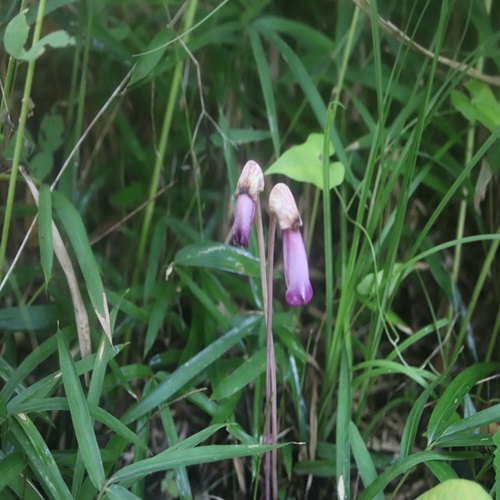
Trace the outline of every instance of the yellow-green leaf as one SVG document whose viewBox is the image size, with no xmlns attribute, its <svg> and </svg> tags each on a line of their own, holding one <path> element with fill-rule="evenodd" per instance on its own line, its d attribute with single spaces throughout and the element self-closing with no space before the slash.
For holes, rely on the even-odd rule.
<svg viewBox="0 0 500 500">
<path fill-rule="evenodd" d="M 323 172 L 322 162 L 324 134 L 318 133 L 311 133 L 305 142 L 299 145 L 293 146 L 284 153 L 267 169 L 266 174 L 282 174 L 294 180 L 313 184 L 321 190 L 323 186 Z M 330 171 L 329 173 L 330 189 L 341 184 L 344 178 L 345 169 L 343 164 L 339 162 L 332 162 L 329 166 Z M 334 148 L 330 142 L 330 158 L 334 153 Z"/>
<path fill-rule="evenodd" d="M 436 486 L 418 497 L 417 500 L 448 500 L 452 499 L 457 500 L 468 500 L 472 499 L 477 500 L 491 500 L 490 495 L 478 484 L 472 481 L 463 479 L 450 479 Z"/>
</svg>

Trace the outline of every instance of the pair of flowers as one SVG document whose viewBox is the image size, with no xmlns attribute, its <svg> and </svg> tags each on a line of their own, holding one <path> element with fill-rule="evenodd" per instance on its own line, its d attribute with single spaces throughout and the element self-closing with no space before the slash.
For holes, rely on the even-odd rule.
<svg viewBox="0 0 500 500">
<path fill-rule="evenodd" d="M 275 216 L 282 231 L 285 277 L 287 287 L 286 300 L 290 305 L 295 306 L 305 305 L 311 300 L 313 292 L 309 277 L 307 257 L 302 236 L 299 228 L 303 224 L 294 199 L 289 187 L 282 183 L 277 183 L 270 192 L 269 203 L 271 215 Z M 251 229 L 255 215 L 256 206 L 259 202 L 259 194 L 264 188 L 264 177 L 260 166 L 254 161 L 250 160 L 246 163 L 238 181 L 235 194 L 236 199 L 233 237 L 235 244 L 247 247 Z"/>
</svg>

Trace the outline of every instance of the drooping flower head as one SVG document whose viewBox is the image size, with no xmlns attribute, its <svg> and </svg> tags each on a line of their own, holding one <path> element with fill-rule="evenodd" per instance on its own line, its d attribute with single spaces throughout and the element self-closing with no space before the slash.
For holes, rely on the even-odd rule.
<svg viewBox="0 0 500 500">
<path fill-rule="evenodd" d="M 302 222 L 294 199 L 289 187 L 282 183 L 277 183 L 270 193 L 269 204 L 271 212 L 276 216 L 279 226 L 282 231 L 285 275 L 286 285 L 287 285 L 286 300 L 290 305 L 295 306 L 305 305 L 311 300 L 313 293 L 312 287 L 309 278 L 308 263 L 304 244 L 300 229 Z"/>
<path fill-rule="evenodd" d="M 258 200 L 259 193 L 263 191 L 264 187 L 264 177 L 260 166 L 254 161 L 250 160 L 245 165 L 239 178 L 234 196 L 236 200 L 233 231 L 233 239 L 235 244 L 247 247 L 251 228 L 255 213 L 255 207 Z"/>
</svg>

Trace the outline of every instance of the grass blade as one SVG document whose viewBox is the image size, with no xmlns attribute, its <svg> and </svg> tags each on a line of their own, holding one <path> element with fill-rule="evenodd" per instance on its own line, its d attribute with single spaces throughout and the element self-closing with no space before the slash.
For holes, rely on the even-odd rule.
<svg viewBox="0 0 500 500">
<path fill-rule="evenodd" d="M 41 186 L 39 193 L 39 239 L 41 263 L 45 278 L 46 287 L 50 280 L 53 264 L 53 259 L 54 255 L 52 233 L 52 209 L 50 189 L 48 185 L 45 184 Z"/>
<path fill-rule="evenodd" d="M 251 332 L 260 318 L 254 316 L 247 319 L 201 351 L 191 359 L 182 365 L 163 382 L 156 387 L 146 396 L 132 406 L 122 417 L 122 423 L 127 424 L 143 416 L 160 405 L 165 403 L 180 389 L 197 375 L 209 366 L 224 353 L 239 342 L 240 340 Z"/>
<path fill-rule="evenodd" d="M 22 413 L 14 414 L 10 422 L 10 430 L 24 452 L 27 455 L 30 466 L 48 496 L 56 499 L 71 498 L 71 494 L 61 475 L 53 456 L 39 432 L 29 417 Z"/>
<path fill-rule="evenodd" d="M 232 374 L 223 379 L 219 385 L 214 390 L 211 396 L 211 400 L 220 400 L 232 396 L 261 374 L 265 372 L 266 366 L 266 350 L 264 347 L 235 369 Z"/>
<path fill-rule="evenodd" d="M 15 451 L 0 460 L 0 494 L 5 487 L 9 485 L 13 478 L 22 472 L 25 467 L 27 463 L 26 457 L 23 453 L 19 451 Z"/>
<path fill-rule="evenodd" d="M 178 467 L 183 467 L 203 463 L 210 463 L 216 461 L 260 454 L 287 445 L 287 443 L 276 445 L 248 445 L 244 444 L 234 445 L 211 445 L 179 450 L 168 449 L 156 456 L 125 467 L 114 474 L 110 479 L 111 482 L 120 484 L 126 487 L 149 474 L 156 472 Z"/>
<path fill-rule="evenodd" d="M 272 83 L 269 68 L 259 34 L 253 29 L 250 30 L 250 39 L 253 53 L 256 64 L 265 104 L 267 117 L 272 139 L 275 159 L 280 156 L 280 144 L 276 110 Z"/>
<path fill-rule="evenodd" d="M 5 400 L 9 400 L 12 394 L 17 390 L 21 390 L 23 389 L 20 385 L 32 372 L 39 365 L 53 353 L 57 350 L 57 338 L 52 336 L 35 350 L 31 352 L 15 370 L 6 382 L 0 393 Z"/>
<path fill-rule="evenodd" d="M 471 460 L 475 458 L 483 458 L 482 454 L 475 452 L 452 452 L 430 451 L 421 451 L 413 454 L 401 460 L 398 460 L 395 464 L 388 468 L 381 474 L 377 478 L 363 493 L 359 495 L 358 500 L 370 500 L 377 494 L 383 491 L 386 486 L 395 478 L 421 463 L 426 463 L 430 460 L 442 461 L 459 460 Z"/>
<path fill-rule="evenodd" d="M 447 437 L 480 429 L 481 427 L 495 422 L 500 421 L 500 403 L 491 407 L 476 413 L 464 419 L 449 426 L 441 435 L 439 441 L 441 444 L 441 439 Z"/>
<path fill-rule="evenodd" d="M 351 448 L 350 432 L 351 410 L 352 405 L 351 396 L 351 392 L 347 354 L 344 349 L 342 354 L 339 378 L 339 392 L 337 412 L 337 436 L 336 459 L 337 495 L 339 499 L 350 499 L 350 478 L 351 456 L 350 452 Z"/>
<path fill-rule="evenodd" d="M 84 462 L 90 478 L 95 487 L 99 489 L 104 485 L 104 471 L 102 461 L 91 418 L 87 402 L 84 395 L 74 362 L 62 334 L 58 331 L 57 335 L 61 369 L 63 381 L 68 401 L 73 424 L 81 455 Z"/>
<path fill-rule="evenodd" d="M 466 369 L 453 379 L 445 391 L 439 399 L 430 417 L 427 431 L 429 444 L 434 443 L 443 433 L 448 426 L 451 418 L 466 395 L 470 390 L 478 381 L 487 376 L 493 371 L 500 369 L 500 363 L 482 363 L 471 366 Z"/>
<path fill-rule="evenodd" d="M 178 251 L 175 258 L 175 264 L 182 266 L 190 266 L 216 269 L 254 277 L 260 277 L 260 272 L 259 259 L 255 257 L 243 248 L 211 242 L 202 242 L 189 245 Z"/>
<path fill-rule="evenodd" d="M 73 247 L 85 280 L 87 290 L 98 319 L 111 344 L 112 342 L 112 336 L 109 317 L 109 312 L 103 284 L 96 260 L 92 251 L 82 219 L 73 204 L 62 194 L 56 191 L 52 193 L 52 200 L 53 206 L 64 227 Z"/>
<path fill-rule="evenodd" d="M 112 484 L 106 489 L 106 493 L 107 497 L 111 500 L 140 500 L 140 498 L 135 495 L 122 486 L 116 484 Z"/>
<path fill-rule="evenodd" d="M 377 478 L 377 474 L 374 463 L 359 431 L 355 424 L 351 421 L 349 425 L 350 442 L 352 453 L 354 458 L 363 483 L 366 487 L 373 482 Z M 384 500 L 384 495 L 380 492 L 374 496 L 374 500 Z"/>
</svg>

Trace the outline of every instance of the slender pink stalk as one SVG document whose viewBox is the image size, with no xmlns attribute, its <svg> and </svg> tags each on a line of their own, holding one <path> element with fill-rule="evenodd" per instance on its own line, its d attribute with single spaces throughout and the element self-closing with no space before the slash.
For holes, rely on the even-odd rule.
<svg viewBox="0 0 500 500">
<path fill-rule="evenodd" d="M 269 230 L 268 251 L 267 298 L 267 316 L 266 320 L 267 342 L 266 385 L 266 409 L 271 411 L 267 411 L 266 440 L 266 444 L 277 444 L 278 423 L 277 422 L 277 395 L 276 372 L 276 366 L 272 328 L 272 321 L 273 277 L 274 255 L 274 245 L 276 226 L 276 217 L 271 213 Z M 266 500 L 271 499 L 271 485 L 272 487 L 272 496 L 273 500 L 277 500 L 278 496 L 278 478 L 277 449 L 274 449 L 270 452 L 266 453 L 265 472 L 266 492 Z"/>
</svg>

